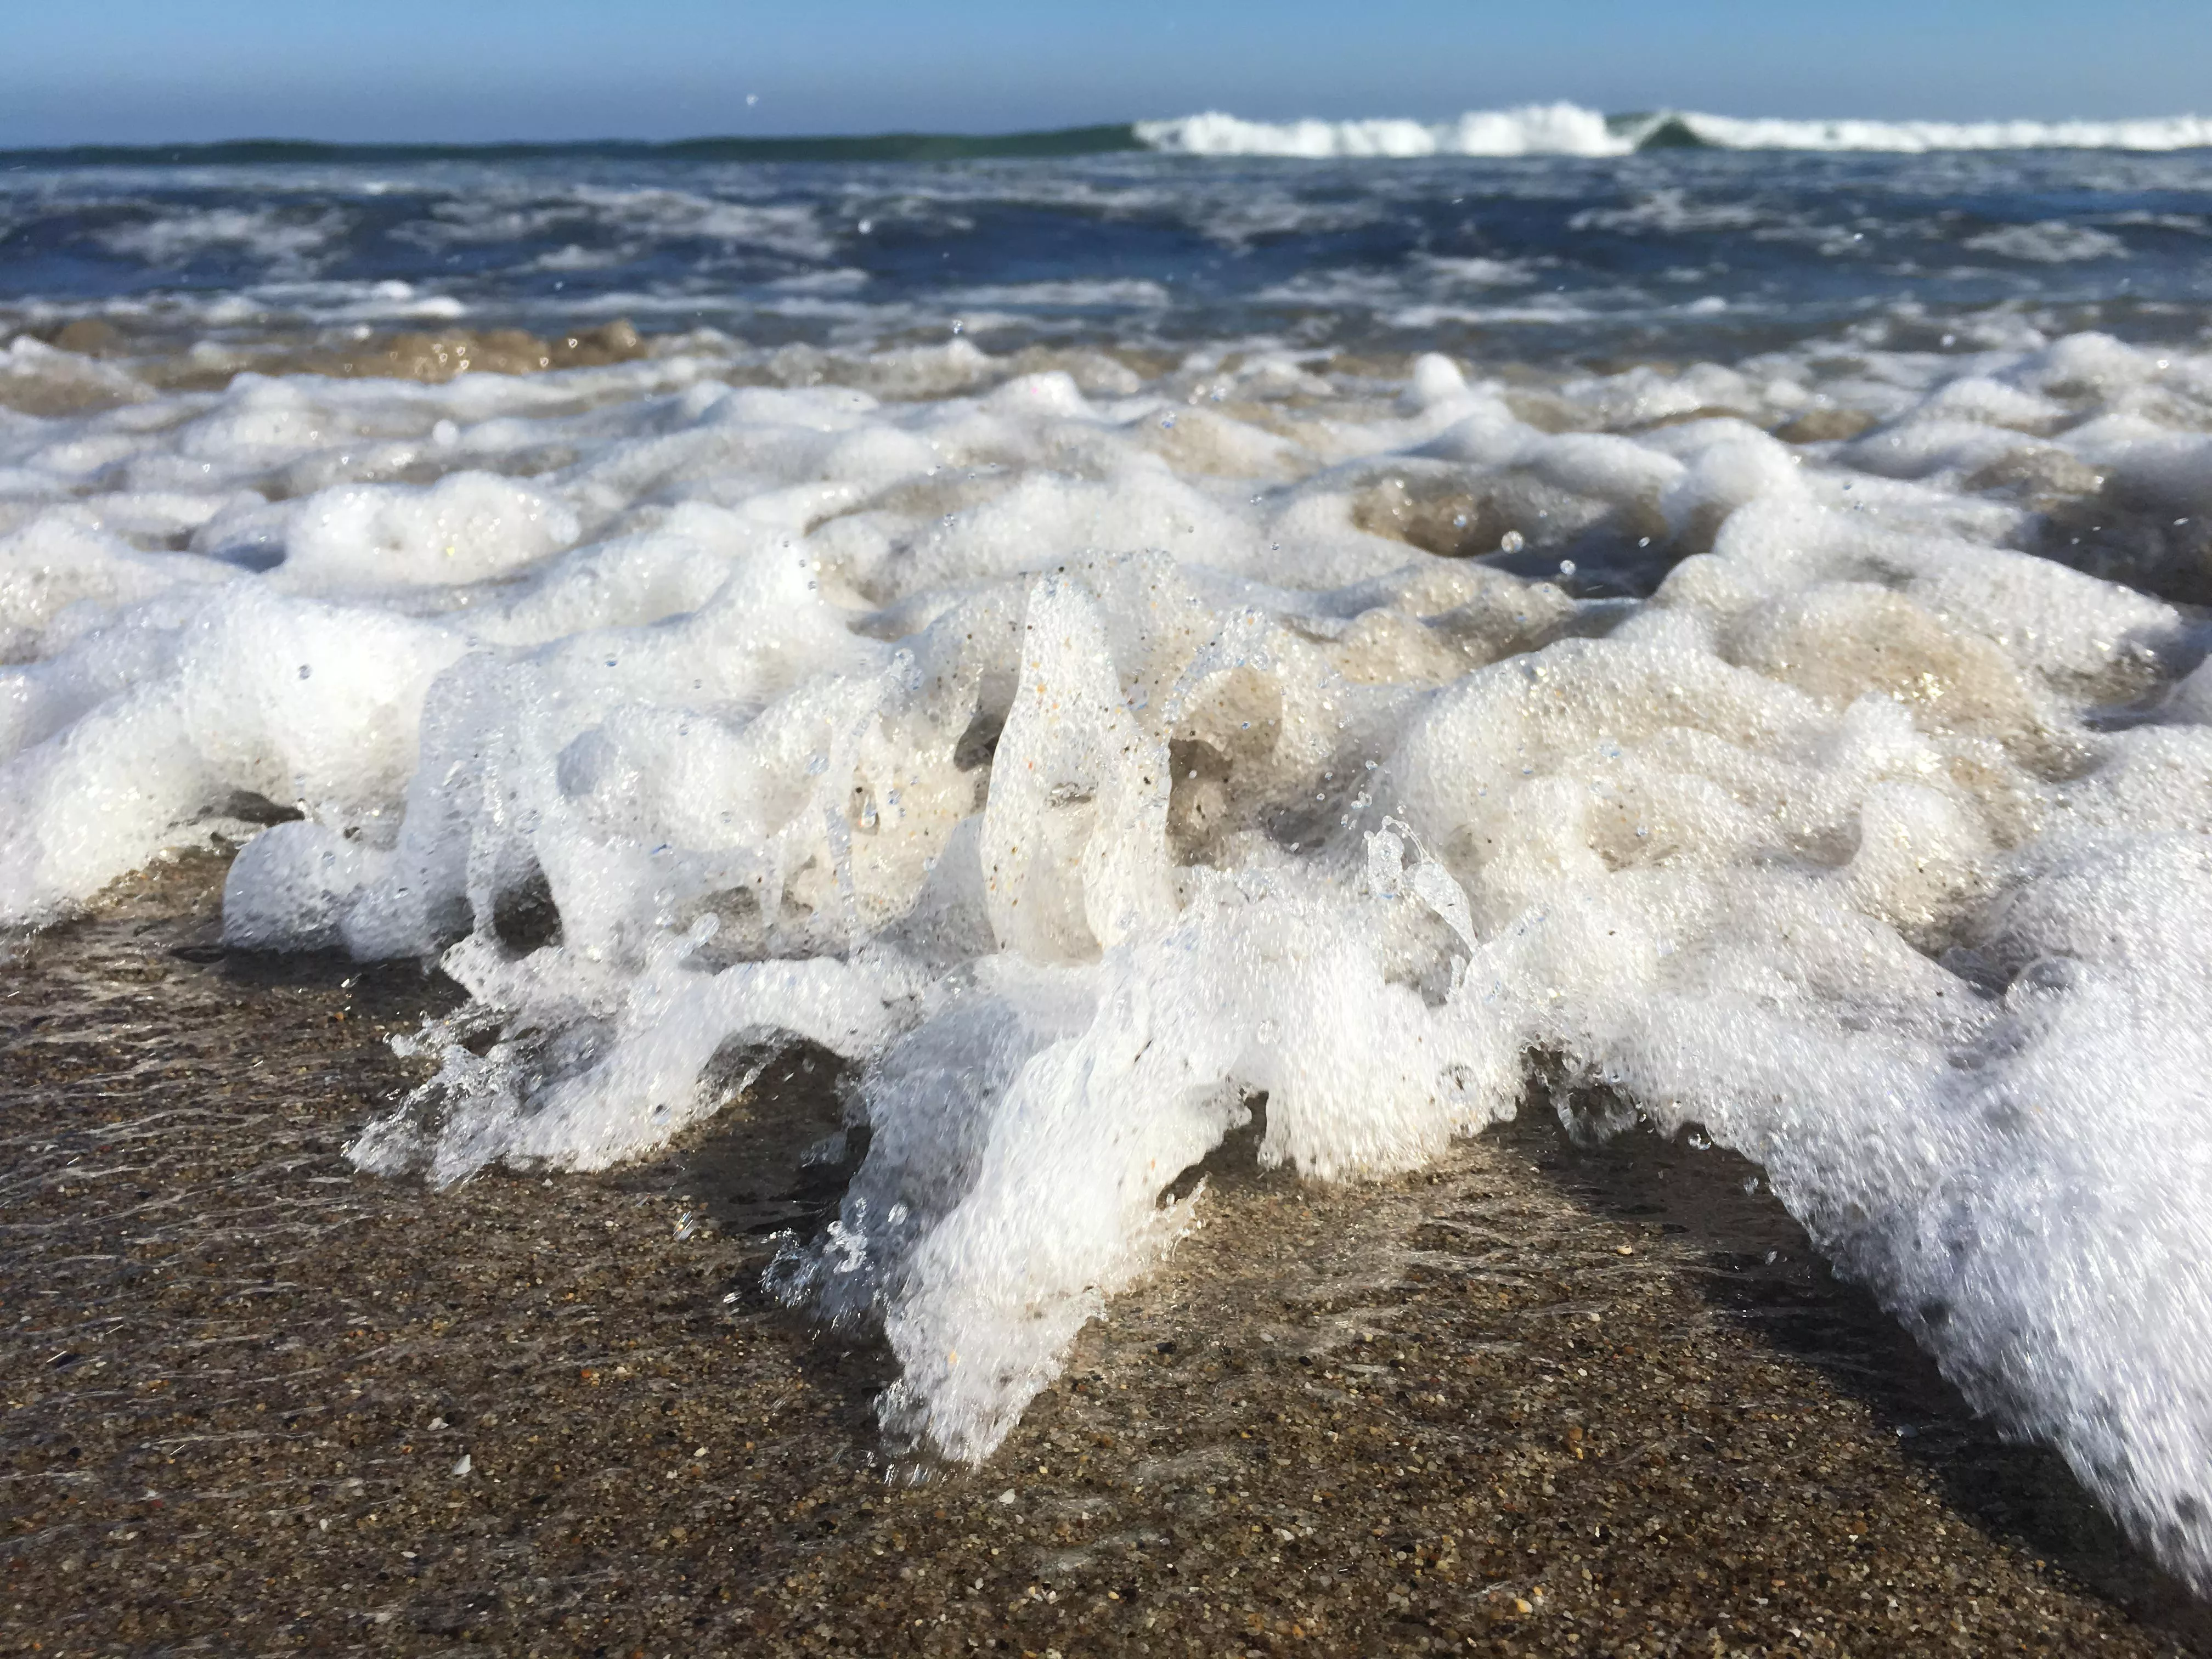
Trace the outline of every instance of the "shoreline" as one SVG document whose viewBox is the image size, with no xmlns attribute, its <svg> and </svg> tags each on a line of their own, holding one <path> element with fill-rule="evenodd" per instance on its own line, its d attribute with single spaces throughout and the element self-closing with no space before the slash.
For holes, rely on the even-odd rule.
<svg viewBox="0 0 2212 1659">
<path fill-rule="evenodd" d="M 1532 1110 L 1412 1179 L 1329 1189 L 1214 1156 L 1199 1226 L 1162 1270 L 1083 1331 L 1066 1370 L 986 1467 L 888 1484 L 871 1402 L 890 1375 L 883 1352 L 775 1308 L 758 1289 L 771 1230 L 826 1213 L 836 1189 L 796 1163 L 835 1109 L 798 1052 L 678 1152 L 603 1177 L 492 1174 L 446 1192 L 353 1174 L 340 1150 L 411 1078 L 381 1042 L 453 994 L 414 966 L 227 954 L 212 945 L 223 861 L 194 854 L 112 889 L 88 915 L 22 941 L 3 1004 L 9 1212 L 0 1222 L 0 1436 L 10 1519 L 0 1650 L 52 1652 L 1495 1653 L 2212 1651 L 2212 1617 L 2134 1552 L 2050 1453 L 2002 1444 L 1863 1292 L 1836 1282 L 1743 1164 L 1642 1133 L 1587 1152 Z"/>
</svg>

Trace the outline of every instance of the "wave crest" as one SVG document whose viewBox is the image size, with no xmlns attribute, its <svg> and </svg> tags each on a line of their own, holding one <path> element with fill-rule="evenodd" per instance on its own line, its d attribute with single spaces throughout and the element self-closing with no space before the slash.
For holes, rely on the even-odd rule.
<svg viewBox="0 0 2212 1659">
<path fill-rule="evenodd" d="M 1170 120 L 1136 123 L 1136 137 L 1148 147 L 1169 152 L 1213 155 L 1275 155 L 1316 159 L 1382 157 L 1412 158 L 1441 155 L 1508 156 L 1526 155 L 1614 155 L 1632 152 L 1641 134 L 1622 134 L 1603 113 L 1561 101 L 1498 111 L 1468 112 L 1451 122 L 1430 124 L 1404 118 L 1333 121 L 1309 119 L 1284 124 L 1255 123 L 1215 111 Z"/>
<path fill-rule="evenodd" d="M 1134 135 L 1146 147 L 1166 152 L 1204 155 L 1267 155 L 1314 159 L 1385 157 L 1558 155 L 1604 157 L 1667 148 L 1908 153 L 2044 149 L 2096 149 L 2157 151 L 2212 147 L 2212 118 L 2190 115 L 2110 121 L 2009 120 L 1974 123 L 1856 119 L 1767 119 L 1671 112 L 1609 116 L 1566 101 L 1467 112 L 1449 121 L 1429 123 L 1406 118 L 1257 123 L 1218 112 L 1135 124 Z"/>
</svg>

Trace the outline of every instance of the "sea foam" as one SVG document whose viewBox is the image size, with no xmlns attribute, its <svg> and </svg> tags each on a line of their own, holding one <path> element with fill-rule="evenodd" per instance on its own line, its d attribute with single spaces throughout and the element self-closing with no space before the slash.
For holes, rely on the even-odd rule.
<svg viewBox="0 0 2212 1659">
<path fill-rule="evenodd" d="M 240 823 L 249 798 L 297 813 L 245 841 L 224 894 L 232 945 L 437 960 L 471 1000 L 410 1041 L 438 1076 L 352 1147 L 364 1170 L 456 1182 L 493 1163 L 588 1170 L 650 1152 L 717 1109 L 718 1063 L 803 1038 L 846 1057 L 868 1151 L 828 1235 L 790 1243 L 775 1282 L 833 1319 L 880 1322 L 902 1369 L 883 1415 L 899 1442 L 985 1459 L 1104 1301 L 1155 1263 L 1190 1218 L 1176 1180 L 1265 1105 L 1260 1159 L 1331 1181 L 1409 1169 L 1517 1109 L 1533 1055 L 1670 1132 L 1695 1125 L 1754 1160 L 1820 1247 L 1898 1312 L 1978 1406 L 2051 1444 L 2165 1561 L 2212 1586 L 2212 693 L 2201 625 L 2164 597 L 2203 585 L 2212 361 L 2082 336 L 1961 359 L 1801 356 L 1509 387 L 1431 356 L 1385 388 L 1267 352 L 1087 393 L 1065 372 L 1017 374 L 963 342 L 883 359 L 857 386 L 734 387 L 695 357 L 435 386 L 260 377 L 0 429 L 12 527 L 0 539 L 0 916 L 45 924 L 171 844 Z M 2064 530 L 2091 509 L 2156 553 L 2083 570 Z"/>
<path fill-rule="evenodd" d="M 2066 149 L 2167 151 L 2212 146 L 2212 118 L 2184 116 L 2104 121 L 2017 119 L 1970 123 L 1922 120 L 1751 118 L 1689 112 L 1610 116 L 1565 101 L 1468 112 L 1441 123 L 1402 118 L 1261 123 L 1215 112 L 1135 124 L 1136 136 L 1146 146 L 1168 152 L 1206 155 L 1267 155 L 1313 159 L 1449 155 L 1498 157 L 1525 155 L 1619 156 L 1651 147 L 1905 153 Z"/>
</svg>

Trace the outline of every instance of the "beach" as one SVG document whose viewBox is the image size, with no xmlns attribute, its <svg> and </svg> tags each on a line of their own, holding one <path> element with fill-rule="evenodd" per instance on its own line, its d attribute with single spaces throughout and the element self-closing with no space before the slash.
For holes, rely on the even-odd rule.
<svg viewBox="0 0 2212 1659">
<path fill-rule="evenodd" d="M 486 1176 L 443 1192 L 355 1173 L 340 1151 L 411 1079 L 380 1042 L 456 995 L 416 967 L 226 953 L 215 945 L 220 860 L 203 854 L 121 885 L 88 917 L 32 939 L 9 979 L 1 1094 L 11 1168 L 3 1273 L 8 1652 L 804 1653 L 2183 1653 L 2206 1650 L 2203 1613 L 2136 1554 L 2050 1454 L 2002 1443 L 1862 1292 L 1837 1282 L 1741 1160 L 1640 1134 L 1608 1150 L 1577 1148 L 1540 1099 L 1418 1177 L 1324 1188 L 1218 1158 L 1189 1234 L 1152 1280 L 1112 1304 L 989 1464 L 888 1482 L 872 1400 L 891 1373 L 879 1345 L 827 1332 L 761 1294 L 770 1228 L 819 1222 L 836 1188 L 798 1158 L 836 1109 L 796 1054 L 680 1152 L 602 1178 Z"/>
<path fill-rule="evenodd" d="M 0 942 L 9 1634 L 27 1651 L 1557 1652 L 2192 1651 L 2212 1571 L 2212 315 L 2197 290 L 2211 222 L 2194 125 L 1757 125 L 1534 110 L 1441 125 L 1181 121 L 1019 153 L 318 148 L 17 156 L 1 177 Z"/>
</svg>

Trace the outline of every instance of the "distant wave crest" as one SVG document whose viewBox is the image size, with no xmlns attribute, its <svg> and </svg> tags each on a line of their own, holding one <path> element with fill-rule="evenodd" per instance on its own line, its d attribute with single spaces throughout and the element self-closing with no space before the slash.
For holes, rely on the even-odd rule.
<svg viewBox="0 0 2212 1659">
<path fill-rule="evenodd" d="M 1134 133 L 1142 144 L 1164 152 L 1209 155 L 1269 155 L 1318 159 L 1373 157 L 1565 155 L 1602 157 L 1666 148 L 1921 153 L 1944 150 L 2094 149 L 2163 151 L 2212 146 L 2212 118 L 2189 116 L 2109 121 L 2005 121 L 1981 122 L 1754 119 L 1675 111 L 1609 116 L 1569 102 L 1467 112 L 1451 120 L 1431 123 L 1407 118 L 1256 123 L 1218 112 L 1135 124 Z"/>
<path fill-rule="evenodd" d="M 495 163 L 580 158 L 618 161 L 856 164 L 1067 158 L 1146 150 L 1201 156 L 1276 156 L 1310 159 L 1563 156 L 1608 157 L 1662 149 L 1887 152 L 2057 149 L 2166 151 L 2212 147 L 2212 117 L 2185 116 L 2112 121 L 2000 121 L 1978 123 L 1759 119 L 1668 111 L 1611 115 L 1565 101 L 1466 112 L 1439 123 L 1402 118 L 1267 123 L 1212 111 L 1167 119 L 1000 134 L 897 132 L 853 136 L 708 137 L 672 141 L 343 144 L 292 139 L 246 139 L 209 143 L 78 146 L 0 150 L 0 165 L 18 170 L 89 167 L 401 166 L 448 161 Z"/>
<path fill-rule="evenodd" d="M 1310 119 L 1282 124 L 1249 121 L 1218 112 L 1136 124 L 1136 137 L 1147 146 L 1164 151 L 1207 155 L 1274 155 L 1317 159 L 1354 157 L 1419 157 L 1439 155 L 1504 156 L 1539 154 L 1602 156 L 1629 153 L 1638 147 L 1636 137 L 1623 133 L 1602 113 L 1565 102 L 1505 110 L 1468 112 L 1449 122 L 1430 124 L 1404 118 L 1336 121 Z"/>
</svg>

